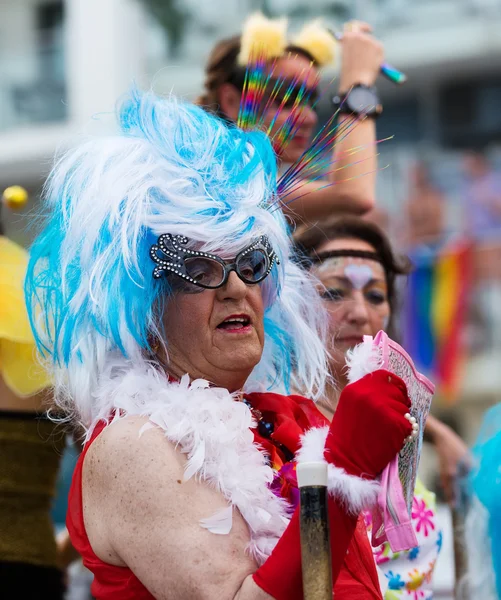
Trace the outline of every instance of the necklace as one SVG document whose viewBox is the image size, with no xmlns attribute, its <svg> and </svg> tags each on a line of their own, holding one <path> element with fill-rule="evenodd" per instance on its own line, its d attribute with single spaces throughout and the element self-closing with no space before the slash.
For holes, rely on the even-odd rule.
<svg viewBox="0 0 501 600">
<path fill-rule="evenodd" d="M 270 422 L 264 420 L 263 416 L 260 410 L 254 408 L 248 400 L 244 397 L 243 401 L 247 407 L 248 407 L 257 423 L 257 429 L 259 434 L 263 437 L 269 439 L 274 431 L 274 424 Z"/>
<path fill-rule="evenodd" d="M 244 397 L 243 401 L 250 411 L 257 423 L 257 430 L 259 434 L 262 437 L 266 439 L 278 449 L 282 452 L 285 462 L 291 462 L 294 458 L 294 453 L 292 452 L 282 444 L 278 442 L 271 437 L 275 428 L 274 423 L 265 420 L 260 410 L 253 407 L 251 403 Z"/>
</svg>

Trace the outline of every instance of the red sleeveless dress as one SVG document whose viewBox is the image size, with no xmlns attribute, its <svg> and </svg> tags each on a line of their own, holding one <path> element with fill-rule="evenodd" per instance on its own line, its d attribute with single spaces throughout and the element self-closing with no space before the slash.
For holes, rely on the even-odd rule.
<svg viewBox="0 0 501 600">
<path fill-rule="evenodd" d="M 103 422 L 97 425 L 91 437 L 82 451 L 75 468 L 69 495 L 67 518 L 67 526 L 73 545 L 82 557 L 83 563 L 95 576 L 90 590 L 95 600 L 154 600 L 154 596 L 150 593 L 129 568 L 111 565 L 98 558 L 92 548 L 86 533 L 83 515 L 82 494 L 82 469 L 86 454 L 91 445 L 107 424 Z M 271 437 L 274 443 L 260 435 L 257 430 L 253 430 L 255 440 L 269 453 L 274 469 L 279 470 L 280 465 L 287 467 L 287 452 L 283 453 L 282 448 L 294 453 L 298 448 L 300 435 L 309 428 L 325 426 L 327 422 L 312 401 L 298 396 L 282 396 L 275 394 L 250 394 L 246 398 L 254 408 L 258 410 L 268 422 L 274 422 L 274 431 Z M 382 600 L 375 563 L 363 519 L 360 518 L 334 589 L 336 600 Z M 284 476 L 279 484 L 280 494 L 289 500 L 293 500 L 297 491 L 294 481 L 295 477 L 290 478 L 290 469 L 283 468 Z"/>
<path fill-rule="evenodd" d="M 84 566 L 92 572 L 94 576 L 91 588 L 92 596 L 97 600 L 154 600 L 154 596 L 150 593 L 129 568 L 112 565 L 103 561 L 97 557 L 92 548 L 86 533 L 83 515 L 82 492 L 82 469 L 86 454 L 92 443 L 108 424 L 102 421 L 95 428 L 90 439 L 86 444 L 76 464 L 69 493 L 66 523 L 73 546 L 82 557 Z"/>
</svg>

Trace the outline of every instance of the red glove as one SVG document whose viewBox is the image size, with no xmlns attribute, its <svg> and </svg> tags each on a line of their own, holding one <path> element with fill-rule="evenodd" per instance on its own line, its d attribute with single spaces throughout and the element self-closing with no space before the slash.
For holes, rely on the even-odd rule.
<svg viewBox="0 0 501 600">
<path fill-rule="evenodd" d="M 342 393 L 327 437 L 324 454 L 326 461 L 345 470 L 348 474 L 367 479 L 375 479 L 402 448 L 406 437 L 412 432 L 412 426 L 404 415 L 408 413 L 411 405 L 405 383 L 399 377 L 384 370 L 378 370 L 345 387 Z"/>
<path fill-rule="evenodd" d="M 374 479 L 402 448 L 405 438 L 411 433 L 412 427 L 404 416 L 411 406 L 403 380 L 386 371 L 381 370 L 369 375 L 345 388 L 342 394 L 325 443 L 324 455 L 327 461 L 355 478 Z M 303 600 L 299 523 L 299 511 L 296 510 L 289 525 L 268 559 L 252 576 L 259 587 L 277 600 Z M 334 497 L 329 494 L 329 519 L 331 539 L 333 584 L 337 578 L 356 527 L 358 516 L 346 503 L 346 497 Z"/>
<path fill-rule="evenodd" d="M 290 523 L 270 556 L 262 566 L 254 573 L 253 578 L 257 585 L 276 600 L 303 600 L 303 595 L 301 563 L 299 508 L 295 510 Z M 330 496 L 328 501 L 329 523 L 331 534 L 332 562 L 332 575 L 334 584 L 338 576 L 356 527 L 358 516 L 354 515 L 348 515 L 341 502 Z"/>
</svg>

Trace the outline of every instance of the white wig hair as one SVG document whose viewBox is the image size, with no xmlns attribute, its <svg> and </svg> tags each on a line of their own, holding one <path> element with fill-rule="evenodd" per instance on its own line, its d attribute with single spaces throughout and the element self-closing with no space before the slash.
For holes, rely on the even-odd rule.
<svg viewBox="0 0 501 600">
<path fill-rule="evenodd" d="M 159 309 L 172 291 L 165 279 L 155 280 L 152 275 L 155 265 L 148 252 L 162 233 L 181 234 L 197 242 L 197 249 L 233 256 L 259 235 L 267 235 L 280 261 L 263 283 L 265 342 L 263 354 L 250 379 L 266 384 L 266 388 L 301 389 L 314 398 L 321 395 L 328 371 L 325 348 L 326 319 L 312 279 L 291 258 L 291 242 L 284 216 L 277 208 L 276 183 L 276 159 L 269 139 L 261 132 L 244 132 L 190 104 L 133 90 L 117 109 L 118 134 L 90 139 L 63 154 L 56 162 L 44 190 L 44 211 L 48 216 L 32 248 L 26 281 L 27 305 L 38 348 L 54 376 L 56 401 L 89 428 L 100 413 L 96 392 L 103 372 L 117 353 L 134 365 L 152 361 L 149 340 L 161 334 Z"/>
</svg>

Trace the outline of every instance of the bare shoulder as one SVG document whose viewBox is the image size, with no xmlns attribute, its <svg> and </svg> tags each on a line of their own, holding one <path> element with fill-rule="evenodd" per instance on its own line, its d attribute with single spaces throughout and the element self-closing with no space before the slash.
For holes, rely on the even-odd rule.
<svg viewBox="0 0 501 600">
<path fill-rule="evenodd" d="M 131 416 L 119 420 L 107 426 L 91 445 L 85 458 L 84 465 L 84 481 L 90 483 L 92 479 L 96 485 L 105 486 L 110 490 L 121 485 L 122 479 L 126 478 L 128 489 L 134 488 L 136 482 L 139 486 L 144 478 L 155 479 L 158 474 L 158 467 L 161 463 L 162 480 L 170 471 L 174 476 L 182 475 L 185 460 L 182 454 L 176 451 L 173 445 L 169 441 L 162 430 L 150 423 L 146 417 L 136 416 Z"/>
<path fill-rule="evenodd" d="M 159 493 L 164 498 L 167 506 L 177 503 L 177 495 L 183 475 L 185 457 L 177 452 L 162 430 L 150 424 L 147 418 L 132 416 L 117 421 L 107 426 L 92 443 L 84 459 L 82 477 L 82 497 L 85 527 L 91 545 L 96 555 L 106 562 L 120 566 L 125 564 L 119 553 L 115 551 L 112 532 L 119 531 L 124 522 L 133 522 L 138 506 L 147 507 Z"/>
</svg>

